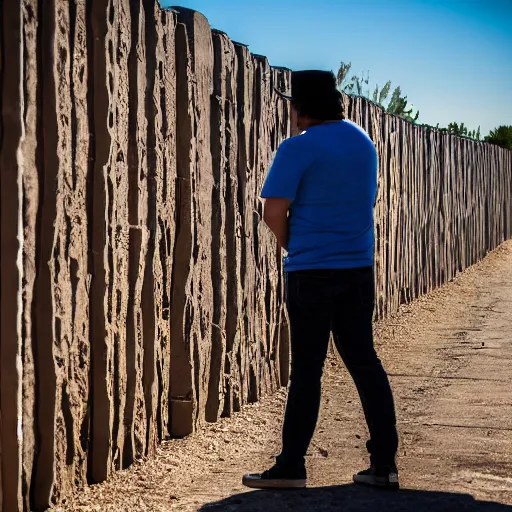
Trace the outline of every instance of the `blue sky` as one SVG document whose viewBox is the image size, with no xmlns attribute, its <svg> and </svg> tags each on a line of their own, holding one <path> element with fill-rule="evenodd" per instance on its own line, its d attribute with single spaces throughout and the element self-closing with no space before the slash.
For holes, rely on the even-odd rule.
<svg viewBox="0 0 512 512">
<path fill-rule="evenodd" d="M 201 11 L 213 27 L 224 31 L 234 40 L 248 44 L 251 52 L 266 55 L 272 65 L 285 66 L 294 69 L 337 69 L 341 60 L 352 63 L 353 72 L 369 71 L 371 84 L 383 85 L 389 79 L 393 86 L 400 85 L 409 100 L 420 112 L 420 122 L 444 126 L 452 121 L 463 122 L 471 129 L 481 126 L 483 136 L 500 124 L 512 125 L 512 0 L 298 0 L 181 0 L 179 5 Z M 162 6 L 178 5 L 172 1 L 161 0 Z"/>
</svg>

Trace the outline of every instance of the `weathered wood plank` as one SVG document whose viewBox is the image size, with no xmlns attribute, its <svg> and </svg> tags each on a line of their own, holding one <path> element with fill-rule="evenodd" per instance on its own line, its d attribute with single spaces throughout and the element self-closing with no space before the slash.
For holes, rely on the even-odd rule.
<svg viewBox="0 0 512 512">
<path fill-rule="evenodd" d="M 227 245 L 231 234 L 227 230 L 228 185 L 230 186 L 230 167 L 233 162 L 230 135 L 235 128 L 233 124 L 233 73 L 236 64 L 234 46 L 223 32 L 214 31 L 212 35 L 214 52 L 213 85 L 213 93 L 211 103 L 211 150 L 214 182 L 212 198 L 212 215 L 211 224 L 212 250 L 211 273 L 213 289 L 213 323 L 208 398 L 206 405 L 206 420 L 212 422 L 216 421 L 224 408 L 224 379 L 226 359 L 227 305 L 228 296 L 227 255 Z M 230 228 L 233 229 L 233 212 L 230 212 Z M 232 295 L 231 302 L 237 307 Z M 234 257 L 231 247 L 230 256 Z M 233 327 L 229 328 L 231 335 Z"/>
<path fill-rule="evenodd" d="M 236 43 L 236 51 L 238 62 L 237 100 L 238 114 L 238 183 L 239 187 L 238 202 L 241 219 L 241 269 L 240 274 L 243 285 L 242 313 L 240 321 L 243 327 L 240 331 L 239 352 L 237 356 L 240 379 L 237 391 L 239 395 L 238 406 L 244 405 L 249 401 L 254 400 L 253 396 L 256 376 L 254 365 L 250 363 L 255 341 L 254 323 L 255 303 L 255 278 L 254 232 L 253 205 L 256 192 L 254 180 L 255 152 L 256 136 L 254 128 L 254 106 L 252 99 L 255 71 L 252 57 L 247 47 Z"/>
<path fill-rule="evenodd" d="M 22 489 L 31 489 L 37 443 L 36 384 L 37 377 L 34 356 L 35 350 L 35 325 L 33 314 L 37 268 L 38 221 L 42 144 L 39 118 L 41 110 L 41 96 L 40 67 L 38 63 L 38 44 L 40 13 L 36 0 L 24 0 L 22 4 L 23 42 L 23 72 L 25 84 L 23 91 L 24 112 L 23 116 L 24 136 L 20 142 L 20 152 L 23 164 L 23 250 L 22 257 L 23 265 L 22 342 L 23 346 L 22 355 L 23 380 L 22 387 L 22 414 L 23 436 L 22 467 Z M 23 492 L 23 505 L 26 510 L 30 509 L 29 496 Z"/>
<path fill-rule="evenodd" d="M 224 160 L 225 184 L 225 250 L 226 289 L 225 350 L 224 372 L 219 383 L 223 394 L 221 415 L 228 416 L 240 408 L 240 373 L 238 361 L 238 353 L 243 337 L 240 332 L 243 327 L 241 320 L 243 293 L 241 276 L 242 254 L 241 219 L 239 205 L 239 191 L 237 161 L 238 155 L 238 140 L 237 81 L 239 70 L 237 57 L 234 44 L 223 34 L 214 35 L 215 63 L 214 77 L 214 87 L 220 87 L 221 94 L 215 94 L 215 100 L 219 100 L 219 114 L 222 110 L 225 134 L 224 144 L 219 146 L 219 159 L 215 161 L 215 153 L 212 146 L 212 155 L 214 159 L 214 169 L 217 164 L 221 166 Z M 214 394 L 212 409 L 217 410 L 216 400 Z M 222 69 L 218 69 L 220 61 L 223 65 Z M 219 171 L 219 181 L 222 173 L 222 167 Z M 215 123 L 212 117 L 212 130 Z M 223 136 L 219 132 L 219 138 Z"/>
<path fill-rule="evenodd" d="M 144 390 L 144 328 L 146 324 L 142 309 L 144 280 L 149 234 L 146 227 L 148 186 L 148 165 L 146 95 L 147 80 L 146 67 L 145 14 L 141 0 L 130 2 L 130 24 L 131 38 L 128 59 L 128 145 L 127 149 L 128 197 L 129 250 L 128 259 L 129 291 L 127 305 L 126 345 L 126 403 L 124 411 L 124 437 L 121 463 L 122 467 L 128 467 L 135 458 L 143 456 L 146 452 L 147 442 L 147 421 L 146 398 Z M 151 324 L 152 319 L 148 318 L 147 323 Z"/>
<path fill-rule="evenodd" d="M 172 431 L 174 435 L 186 435 L 203 423 L 208 393 L 213 309 L 213 295 L 211 273 L 211 232 L 213 177 L 210 144 L 210 105 L 213 86 L 213 51 L 211 31 L 206 18 L 195 11 L 179 8 L 176 45 L 177 67 L 177 103 L 178 107 L 177 122 L 178 139 L 177 162 L 180 187 L 181 214 L 187 217 L 179 219 L 183 224 L 179 229 L 176 255 L 181 257 L 175 260 L 175 282 L 173 286 L 180 311 L 173 316 L 171 358 L 171 373 Z"/>
<path fill-rule="evenodd" d="M 25 130 L 23 117 L 24 99 L 21 93 L 21 85 L 25 79 L 20 63 L 23 52 L 22 12 L 20 2 L 1 2 L 2 69 L 1 100 L 2 133 L 0 163 L 0 252 L 1 256 L 0 265 L 1 277 L 0 286 L 0 369 L 1 462 L 2 505 L 4 510 L 19 512 L 23 511 L 22 484 L 22 455 L 23 451 L 22 424 L 22 304 L 21 285 L 23 277 L 23 269 L 21 261 L 23 244 L 22 191 L 23 162 L 18 159 L 17 155 Z"/>
<path fill-rule="evenodd" d="M 91 319 L 90 330 L 92 387 L 91 408 L 91 427 L 89 479 L 94 482 L 104 481 L 110 473 L 111 465 L 113 414 L 113 397 L 112 384 L 113 372 L 112 341 L 108 318 L 107 295 L 110 284 L 110 269 L 112 262 L 108 255 L 108 222 L 110 194 L 107 183 L 108 166 L 110 157 L 112 141 L 113 118 L 110 111 L 110 96 L 112 92 L 114 77 L 111 70 L 111 63 L 106 59 L 112 59 L 114 48 L 111 38 L 112 24 L 115 8 L 111 0 L 92 2 L 89 22 L 91 29 L 90 47 L 93 53 L 89 58 L 89 85 L 94 91 L 92 107 L 93 121 L 91 125 L 94 141 L 91 200 L 92 204 L 91 215 L 92 278 L 91 285 Z M 108 43 L 108 52 L 104 47 Z"/>
<path fill-rule="evenodd" d="M 153 261 L 156 325 L 155 339 L 156 343 L 156 373 L 157 383 L 156 418 L 158 438 L 161 440 L 169 434 L 169 384 L 171 349 L 171 309 L 172 267 L 175 242 L 176 194 L 176 76 L 175 49 L 175 32 L 176 16 L 174 12 L 161 10 L 158 2 L 153 0 L 150 4 L 156 20 L 155 80 L 152 95 L 156 110 L 154 127 L 155 141 L 155 172 L 156 202 L 155 209 L 156 223 L 155 227 L 156 235 Z"/>
</svg>

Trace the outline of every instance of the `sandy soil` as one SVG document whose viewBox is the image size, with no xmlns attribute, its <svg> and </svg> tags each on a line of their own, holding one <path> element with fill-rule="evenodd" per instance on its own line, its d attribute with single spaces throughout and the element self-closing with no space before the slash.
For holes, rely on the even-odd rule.
<svg viewBox="0 0 512 512">
<path fill-rule="evenodd" d="M 350 485 L 352 473 L 367 465 L 364 443 L 366 433 L 362 413 L 353 385 L 342 364 L 334 356 L 326 363 L 321 419 L 308 455 L 309 486 L 307 490 L 292 492 L 248 492 L 240 484 L 243 472 L 266 469 L 279 449 L 280 426 L 286 395 L 284 390 L 246 408 L 234 417 L 209 426 L 204 431 L 183 440 L 172 440 L 163 444 L 156 459 L 140 462 L 129 470 L 117 474 L 104 484 L 80 490 L 54 510 L 62 511 L 276 511 L 455 511 L 512 511 L 512 241 L 441 289 L 401 309 L 399 314 L 375 326 L 378 350 L 393 383 L 401 438 L 398 462 L 403 490 L 395 493 L 374 491 Z"/>
</svg>

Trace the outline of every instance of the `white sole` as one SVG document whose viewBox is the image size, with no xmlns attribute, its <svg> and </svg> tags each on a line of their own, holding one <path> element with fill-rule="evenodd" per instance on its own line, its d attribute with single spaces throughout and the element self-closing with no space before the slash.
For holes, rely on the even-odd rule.
<svg viewBox="0 0 512 512">
<path fill-rule="evenodd" d="M 256 477 L 245 475 L 242 480 L 243 485 L 249 488 L 258 489 L 300 489 L 306 487 L 306 479 L 263 479 Z"/>
<path fill-rule="evenodd" d="M 354 475 L 353 478 L 354 483 L 364 485 L 388 489 L 399 489 L 399 485 L 398 476 L 393 476 L 391 481 L 384 477 L 377 477 L 368 475 Z"/>
</svg>

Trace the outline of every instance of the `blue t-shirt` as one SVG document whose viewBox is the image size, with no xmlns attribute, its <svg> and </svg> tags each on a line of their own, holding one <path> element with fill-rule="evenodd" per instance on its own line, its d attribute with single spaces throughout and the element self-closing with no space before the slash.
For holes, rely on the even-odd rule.
<svg viewBox="0 0 512 512">
<path fill-rule="evenodd" d="M 262 198 L 283 198 L 291 201 L 289 216 L 290 232 L 288 252 L 284 260 L 286 271 L 322 269 L 354 268 L 373 265 L 374 245 L 374 228 L 373 213 L 377 184 L 377 153 L 373 143 L 365 131 L 354 123 L 347 120 L 322 124 L 310 128 L 298 136 L 287 139 L 279 147 L 269 172 L 261 194 Z"/>
</svg>

